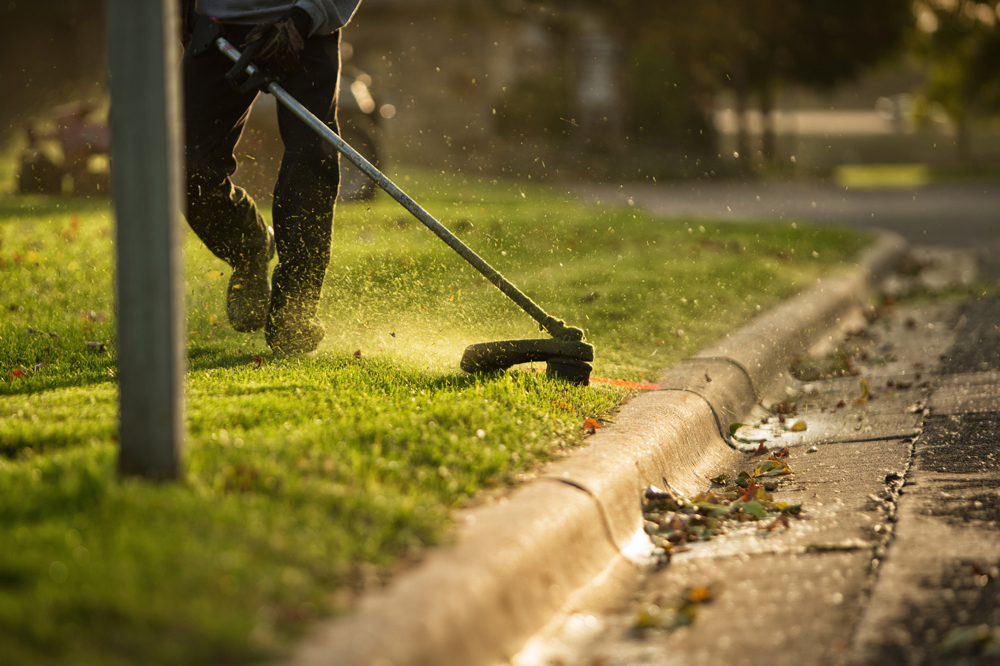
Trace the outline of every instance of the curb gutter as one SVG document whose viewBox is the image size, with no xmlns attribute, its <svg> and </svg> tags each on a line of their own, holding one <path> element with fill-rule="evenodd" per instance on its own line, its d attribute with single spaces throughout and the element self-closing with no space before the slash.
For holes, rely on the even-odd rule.
<svg viewBox="0 0 1000 666">
<path fill-rule="evenodd" d="M 869 288 L 893 270 L 908 247 L 902 236 L 884 233 L 861 256 L 857 267 L 848 276 L 821 279 L 814 288 L 789 300 L 666 372 L 658 382 L 664 389 L 640 394 L 622 408 L 614 427 L 599 430 L 577 454 L 547 467 L 546 475 L 516 490 L 506 500 L 471 511 L 458 530 L 455 544 L 432 551 L 421 565 L 380 591 L 367 595 L 349 616 L 319 623 L 285 663 L 296 666 L 485 666 L 505 662 L 522 649 L 527 641 L 560 613 L 590 595 L 601 594 L 595 587 L 640 562 L 649 544 L 642 531 L 641 494 L 646 485 L 667 483 L 683 493 L 697 493 L 718 470 L 737 465 L 746 457 L 727 442 L 726 425 L 745 416 L 777 386 L 790 362 L 833 334 L 840 323 L 868 302 Z"/>
</svg>

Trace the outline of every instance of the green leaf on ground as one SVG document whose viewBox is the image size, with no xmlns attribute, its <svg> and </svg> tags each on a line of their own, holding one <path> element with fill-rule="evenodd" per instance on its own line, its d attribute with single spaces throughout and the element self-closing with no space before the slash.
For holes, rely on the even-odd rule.
<svg viewBox="0 0 1000 666">
<path fill-rule="evenodd" d="M 746 513 L 759 519 L 763 519 L 768 517 L 768 513 L 760 503 L 756 501 L 749 501 L 751 502 L 746 502 L 741 505 L 741 509 Z"/>
</svg>

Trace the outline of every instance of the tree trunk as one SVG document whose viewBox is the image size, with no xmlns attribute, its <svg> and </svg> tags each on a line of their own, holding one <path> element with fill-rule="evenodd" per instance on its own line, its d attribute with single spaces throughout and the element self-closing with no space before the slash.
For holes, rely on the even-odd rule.
<svg viewBox="0 0 1000 666">
<path fill-rule="evenodd" d="M 751 169 L 749 132 L 747 115 L 749 94 L 745 71 L 742 63 L 738 62 L 733 68 L 731 78 L 735 95 L 735 110 L 737 118 L 737 142 L 736 151 L 738 155 L 740 170 L 744 173 L 749 173 Z"/>
<path fill-rule="evenodd" d="M 747 112 L 748 114 L 748 96 L 745 90 L 739 88 L 735 91 L 736 95 L 737 135 L 737 150 L 741 171 L 748 174 L 751 169 L 749 132 Z"/>
<path fill-rule="evenodd" d="M 971 165 L 974 161 L 974 157 L 972 149 L 970 124 L 966 115 L 964 113 L 956 119 L 956 146 L 959 160 L 964 165 Z"/>
<path fill-rule="evenodd" d="M 773 93 L 769 86 L 763 89 L 760 94 L 760 108 L 762 120 L 762 150 L 764 163 L 773 164 L 775 160 L 776 148 L 776 139 L 774 127 L 773 108 L 774 104 Z"/>
</svg>

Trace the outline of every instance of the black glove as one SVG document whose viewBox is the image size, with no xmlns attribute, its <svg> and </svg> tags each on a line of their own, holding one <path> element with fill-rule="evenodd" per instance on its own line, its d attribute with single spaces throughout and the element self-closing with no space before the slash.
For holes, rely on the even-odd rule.
<svg viewBox="0 0 1000 666">
<path fill-rule="evenodd" d="M 276 21 L 267 21 L 254 26 L 248 34 L 243 45 L 245 47 L 255 42 L 262 42 L 254 58 L 261 64 L 287 73 L 296 67 L 299 61 L 299 54 L 304 47 L 304 40 L 308 35 L 311 28 L 311 18 L 307 12 L 299 7 L 293 7 L 285 16 Z"/>
</svg>

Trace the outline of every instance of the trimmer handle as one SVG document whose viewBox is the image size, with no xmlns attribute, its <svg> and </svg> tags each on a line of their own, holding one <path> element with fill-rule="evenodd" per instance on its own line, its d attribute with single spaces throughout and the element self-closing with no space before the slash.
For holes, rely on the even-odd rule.
<svg viewBox="0 0 1000 666">
<path fill-rule="evenodd" d="M 233 88 L 244 94 L 254 90 L 261 90 L 270 82 L 260 67 L 253 66 L 253 70 L 248 71 L 249 66 L 253 65 L 252 60 L 263 44 L 262 39 L 251 43 L 243 50 L 239 58 L 227 73 L 226 78 Z"/>
</svg>

